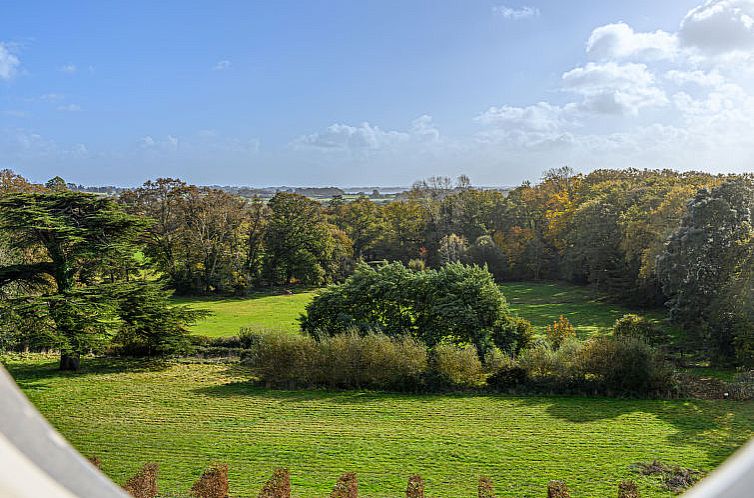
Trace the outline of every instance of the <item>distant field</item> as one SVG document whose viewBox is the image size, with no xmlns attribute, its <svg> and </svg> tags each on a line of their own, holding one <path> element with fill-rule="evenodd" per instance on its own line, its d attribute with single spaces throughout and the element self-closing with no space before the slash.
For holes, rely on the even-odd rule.
<svg viewBox="0 0 754 498">
<path fill-rule="evenodd" d="M 575 326 L 579 335 L 583 337 L 609 329 L 617 318 L 632 311 L 619 305 L 599 301 L 590 289 L 562 283 L 504 283 L 501 287 L 513 311 L 532 322 L 541 333 L 547 325 L 558 319 L 561 314 L 567 317 Z M 176 299 L 176 301 L 212 311 L 212 316 L 196 324 L 192 329 L 195 333 L 214 337 L 236 335 L 241 327 L 251 326 L 296 332 L 299 328 L 297 319 L 313 296 L 315 292 L 302 292 L 291 295 L 276 294 L 262 293 L 246 298 L 208 299 Z M 659 321 L 664 317 L 663 310 L 639 313 Z"/>
<path fill-rule="evenodd" d="M 327 496 L 340 472 L 358 471 L 362 495 L 374 498 L 402 496 L 408 475 L 419 472 L 427 481 L 427 494 L 434 497 L 461 498 L 476 496 L 476 479 L 481 473 L 494 477 L 499 497 L 542 497 L 548 480 L 564 479 L 577 498 L 617 496 L 617 482 L 628 477 L 639 480 L 643 498 L 672 496 L 654 480 L 631 473 L 631 463 L 656 459 L 693 468 L 711 470 L 754 434 L 754 403 L 734 402 L 628 400 L 570 397 L 525 397 L 465 395 L 404 395 L 380 393 L 266 390 L 247 383 L 248 373 L 239 365 L 117 362 L 85 358 L 82 374 L 58 373 L 54 359 L 40 357 L 9 362 L 8 368 L 35 405 L 84 455 L 101 457 L 104 471 L 121 484 L 145 462 L 160 462 L 160 489 L 171 495 L 184 495 L 205 466 L 216 461 L 230 464 L 231 496 L 253 498 L 276 466 L 291 468 L 294 495 L 300 498 Z"/>
<path fill-rule="evenodd" d="M 585 337 L 611 328 L 616 319 L 627 313 L 636 313 L 654 320 L 659 323 L 665 318 L 665 311 L 661 309 L 636 311 L 617 304 L 601 301 L 591 288 L 557 282 L 513 282 L 500 285 L 508 301 L 511 309 L 531 322 L 538 331 L 543 332 L 546 326 L 554 322 L 563 314 L 575 327 L 580 337 Z"/>
<path fill-rule="evenodd" d="M 307 303 L 312 299 L 314 292 L 300 292 L 290 295 L 277 293 L 273 294 L 261 293 L 252 297 L 242 298 L 209 299 L 195 298 L 176 298 L 175 301 L 211 311 L 212 315 L 193 326 L 192 331 L 197 334 L 213 337 L 229 336 L 238 334 L 240 328 L 249 326 L 295 332 L 299 330 L 298 318 L 303 311 Z"/>
</svg>

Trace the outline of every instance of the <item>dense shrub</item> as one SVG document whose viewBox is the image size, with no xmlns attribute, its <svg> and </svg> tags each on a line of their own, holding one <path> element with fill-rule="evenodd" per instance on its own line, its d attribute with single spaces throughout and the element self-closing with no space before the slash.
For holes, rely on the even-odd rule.
<svg viewBox="0 0 754 498">
<path fill-rule="evenodd" d="M 282 468 L 277 468 L 273 473 L 272 477 L 268 480 L 263 488 L 259 493 L 258 498 L 291 498 L 291 492 L 290 473 L 288 469 Z"/>
<path fill-rule="evenodd" d="M 482 364 L 478 356 L 476 349 L 472 346 L 461 347 L 450 344 L 440 344 L 433 349 L 433 364 L 435 372 L 443 382 L 453 386 L 468 387 L 479 387 L 484 385 L 484 372 Z"/>
<path fill-rule="evenodd" d="M 532 325 L 528 320 L 513 316 L 500 327 L 493 331 L 492 341 L 498 347 L 512 354 L 517 354 L 525 348 L 530 346 L 534 339 L 534 329 Z"/>
<path fill-rule="evenodd" d="M 194 484 L 191 489 L 191 495 L 197 498 L 227 498 L 229 489 L 228 476 L 228 464 L 214 464 L 208 468 Z"/>
<path fill-rule="evenodd" d="M 260 380 L 270 387 L 322 387 L 348 389 L 383 389 L 403 391 L 485 388 L 522 391 L 645 396 L 674 396 L 680 393 L 678 379 L 674 370 L 651 346 L 637 338 L 604 336 L 581 341 L 574 337 L 565 340 L 558 349 L 553 349 L 547 342 L 541 341 L 514 357 L 497 348 L 490 348 L 482 363 L 475 347 L 443 343 L 431 348 L 410 337 L 390 337 L 379 333 L 363 335 L 353 332 L 318 339 L 284 332 L 255 332 L 243 360 Z"/>
<path fill-rule="evenodd" d="M 485 476 L 479 477 L 478 490 L 478 498 L 495 498 L 495 494 L 494 489 L 491 478 Z"/>
<path fill-rule="evenodd" d="M 406 491 L 406 498 L 424 498 L 424 482 L 423 478 L 419 475 L 414 475 L 409 478 Z"/>
<path fill-rule="evenodd" d="M 359 265 L 354 274 L 341 284 L 328 287 L 307 306 L 306 314 L 302 319 L 302 329 L 313 335 L 334 335 L 355 329 L 363 333 L 377 331 L 390 336 L 413 336 L 432 346 L 446 341 L 461 344 L 473 344 L 481 353 L 496 343 L 501 348 L 521 348 L 527 332 L 525 325 L 513 321 L 504 297 L 487 269 L 455 263 L 448 264 L 436 270 L 412 271 L 400 263 L 390 263 L 375 268 L 365 264 Z"/>
<path fill-rule="evenodd" d="M 557 321 L 552 324 L 547 326 L 546 331 L 546 335 L 550 343 L 554 349 L 558 349 L 561 345 L 564 342 L 570 338 L 576 336 L 575 330 L 573 326 L 565 316 L 561 315 Z"/>
<path fill-rule="evenodd" d="M 358 498 L 358 481 L 355 473 L 344 473 L 339 479 L 330 495 L 330 498 Z"/>
<path fill-rule="evenodd" d="M 600 337 L 586 341 L 579 355 L 580 368 L 586 381 L 593 381 L 604 390 L 639 394 L 668 392 L 674 390 L 674 372 L 670 366 L 660 358 L 657 352 L 643 340 L 629 337 L 621 338 Z"/>
<path fill-rule="evenodd" d="M 742 372 L 737 374 L 732 381 L 728 383 L 727 390 L 730 399 L 739 400 L 750 400 L 754 399 L 754 370 Z"/>
<path fill-rule="evenodd" d="M 652 321 L 645 317 L 634 314 L 625 314 L 614 323 L 613 330 L 613 335 L 618 338 L 623 337 L 629 337 L 641 339 L 650 344 L 657 346 L 669 343 L 669 337 L 665 331 Z"/>
<path fill-rule="evenodd" d="M 533 347 L 522 352 L 519 358 L 519 364 L 526 372 L 527 378 L 532 385 L 554 390 L 568 390 L 574 388 L 578 383 L 579 372 L 575 365 L 576 357 L 583 343 L 574 337 L 572 337 L 562 343 L 558 349 L 554 349 L 549 344 L 540 342 Z"/>
<path fill-rule="evenodd" d="M 269 385 L 286 386 L 292 387 L 297 384 L 307 385 L 316 383 L 317 376 L 315 368 L 322 363 L 319 357 L 321 352 L 317 342 L 311 337 L 283 332 L 266 332 L 258 335 L 254 345 L 249 351 L 245 358 L 246 362 L 252 366 L 256 374 Z"/>
<path fill-rule="evenodd" d="M 619 484 L 618 489 L 618 498 L 641 498 L 636 483 L 632 481 L 624 481 Z"/>
<path fill-rule="evenodd" d="M 320 372 L 323 383 L 335 387 L 368 387 L 402 389 L 416 386 L 423 372 L 427 370 L 427 351 L 425 346 L 410 338 L 391 338 L 382 334 L 370 334 L 362 336 L 353 332 L 321 339 L 319 343 L 322 362 Z"/>
<path fill-rule="evenodd" d="M 555 350 L 547 344 L 540 343 L 522 353 L 516 362 L 525 372 L 527 385 L 536 389 L 566 392 L 599 392 L 605 394 L 617 394 L 669 396 L 678 394 L 678 383 L 674 370 L 653 348 L 640 339 L 631 338 L 597 337 L 583 342 L 573 337 L 562 343 L 559 349 Z"/>
<path fill-rule="evenodd" d="M 484 369 L 487 376 L 487 382 L 488 386 L 494 389 L 512 389 L 525 383 L 527 379 L 527 373 L 518 363 L 514 358 L 503 352 L 498 349 L 493 349 L 485 355 Z"/>
<path fill-rule="evenodd" d="M 409 337 L 392 338 L 381 334 L 370 334 L 363 336 L 353 332 L 331 337 L 325 337 L 317 341 L 311 337 L 281 332 L 263 332 L 255 335 L 244 361 L 248 364 L 261 379 L 269 385 L 298 386 L 321 386 L 343 388 L 368 388 L 404 390 L 416 389 L 428 367 L 427 347 Z"/>
<path fill-rule="evenodd" d="M 570 498 L 570 494 L 567 486 L 564 482 L 560 481 L 553 480 L 548 483 L 548 491 L 547 498 Z"/>
<path fill-rule="evenodd" d="M 136 475 L 131 478 L 124 484 L 123 489 L 134 498 L 155 498 L 158 493 L 157 478 L 159 467 L 157 463 L 149 463 L 144 465 Z"/>
</svg>

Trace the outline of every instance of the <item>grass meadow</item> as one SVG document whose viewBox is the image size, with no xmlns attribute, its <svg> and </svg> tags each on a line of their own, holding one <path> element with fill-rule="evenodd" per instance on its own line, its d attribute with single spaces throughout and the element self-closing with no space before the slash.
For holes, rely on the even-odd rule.
<svg viewBox="0 0 754 498">
<path fill-rule="evenodd" d="M 211 311 L 212 315 L 200 321 L 192 327 L 192 332 L 211 337 L 219 337 L 237 335 L 241 328 L 249 326 L 260 328 L 280 330 L 295 332 L 299 330 L 298 318 L 314 295 L 314 291 L 304 291 L 291 294 L 273 293 L 259 293 L 249 297 L 239 298 L 175 298 L 176 302 Z"/>
<path fill-rule="evenodd" d="M 588 288 L 562 283 L 517 282 L 501 284 L 501 288 L 514 312 L 532 322 L 538 332 L 544 332 L 546 326 L 557 320 L 560 315 L 566 316 L 574 325 L 580 337 L 584 337 L 610 329 L 617 318 L 633 311 L 617 304 L 603 301 Z M 176 298 L 177 302 L 189 304 L 194 307 L 210 310 L 214 314 L 192 326 L 193 333 L 214 337 L 236 335 L 241 327 L 247 326 L 295 332 L 299 330 L 298 318 L 317 291 L 306 290 L 289 295 L 276 291 L 240 298 Z M 663 310 L 637 312 L 660 322 L 664 317 Z"/>
<path fill-rule="evenodd" d="M 326 497 L 340 474 L 348 470 L 358 472 L 362 496 L 377 498 L 402 496 L 408 476 L 419 472 L 427 481 L 427 496 L 454 498 L 476 497 L 476 479 L 481 473 L 493 477 L 499 497 L 542 497 L 549 479 L 565 479 L 576 498 L 617 496 L 617 483 L 624 478 L 637 479 L 643 498 L 673 496 L 654 479 L 633 474 L 630 464 L 656 459 L 705 471 L 714 468 L 754 433 L 754 403 L 690 400 L 666 401 L 568 397 L 524 397 L 477 395 L 413 395 L 366 392 L 274 391 L 252 386 L 247 370 L 236 364 L 119 361 L 85 358 L 82 373 L 58 373 L 55 358 L 36 356 L 7 361 L 8 369 L 34 404 L 84 455 L 100 457 L 105 473 L 121 484 L 145 462 L 159 462 L 161 492 L 184 497 L 205 466 L 216 461 L 229 463 L 232 497 L 255 497 L 275 466 L 291 468 L 294 497 Z"/>
</svg>

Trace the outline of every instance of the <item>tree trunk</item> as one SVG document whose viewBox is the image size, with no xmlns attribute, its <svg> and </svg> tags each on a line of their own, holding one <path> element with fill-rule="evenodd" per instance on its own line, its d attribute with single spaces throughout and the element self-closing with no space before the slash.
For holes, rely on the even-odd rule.
<svg viewBox="0 0 754 498">
<path fill-rule="evenodd" d="M 80 364 L 80 353 L 62 353 L 61 351 L 59 370 L 64 371 L 75 371 L 79 370 Z"/>
</svg>

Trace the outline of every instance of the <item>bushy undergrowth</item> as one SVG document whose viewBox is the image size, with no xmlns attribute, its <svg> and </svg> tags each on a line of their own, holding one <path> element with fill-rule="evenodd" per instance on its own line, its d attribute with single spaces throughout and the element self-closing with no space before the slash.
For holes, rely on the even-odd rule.
<svg viewBox="0 0 754 498">
<path fill-rule="evenodd" d="M 244 358 L 244 363 L 249 364 L 264 383 L 273 386 L 295 387 L 318 386 L 341 388 L 364 388 L 410 390 L 418 388 L 428 367 L 428 351 L 424 345 L 412 338 L 393 338 L 380 334 L 360 335 L 352 332 L 318 340 L 311 337 L 280 332 L 261 332 L 256 334 Z"/>
<path fill-rule="evenodd" d="M 553 392 L 578 392 L 604 394 L 641 395 L 672 397 L 681 393 L 675 370 L 652 347 L 640 339 L 629 337 L 596 337 L 585 341 L 572 338 L 566 341 L 557 349 L 553 349 L 549 344 L 541 343 L 523 352 L 516 362 L 496 374 L 494 378 L 503 378 L 503 374 L 519 367 L 525 372 L 527 385 L 536 389 Z"/>
<path fill-rule="evenodd" d="M 598 337 L 583 341 L 573 337 L 567 338 L 557 349 L 544 340 L 525 350 L 516 358 L 498 349 L 488 350 L 482 361 L 475 347 L 442 343 L 431 348 L 413 338 L 351 332 L 320 338 L 270 331 L 252 333 L 243 360 L 266 386 L 287 388 L 318 387 L 347 389 L 360 388 L 406 391 L 434 391 L 471 389 L 525 392 L 571 393 L 671 397 L 680 393 L 675 372 L 652 347 L 640 339 L 629 337 Z"/>
<path fill-rule="evenodd" d="M 613 330 L 614 337 L 628 337 L 641 339 L 650 344 L 658 346 L 668 343 L 670 339 L 667 333 L 655 323 L 645 317 L 634 314 L 625 314 L 614 323 Z"/>
</svg>

